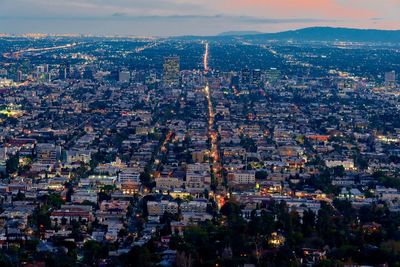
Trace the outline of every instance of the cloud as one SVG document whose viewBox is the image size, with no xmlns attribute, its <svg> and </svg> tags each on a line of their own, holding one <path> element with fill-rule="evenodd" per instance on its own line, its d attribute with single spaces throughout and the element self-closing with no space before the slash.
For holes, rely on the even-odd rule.
<svg viewBox="0 0 400 267">
<path fill-rule="evenodd" d="M 69 21 L 70 25 L 60 25 L 61 29 L 80 30 L 80 25 L 73 29 L 71 21 L 76 20 L 88 24 L 87 31 L 93 28 L 97 31 L 111 27 L 104 22 L 121 27 L 126 27 L 122 23 L 129 24 L 132 33 L 149 31 L 149 34 L 156 33 L 175 34 L 179 31 L 183 34 L 201 34 L 214 33 L 221 30 L 244 30 L 273 31 L 310 26 L 332 26 L 361 27 L 368 28 L 372 27 L 393 29 L 400 28 L 400 0 L 238 0 L 0 0 L 0 31 L 10 32 L 17 29 L 16 23 L 21 25 L 18 30 L 23 30 L 22 22 L 27 31 L 38 29 L 48 30 L 49 25 L 48 21 Z M 7 19 L 15 23 L 5 23 Z M 32 25 L 26 21 L 36 21 Z M 97 23 L 103 26 L 90 26 Z"/>
<path fill-rule="evenodd" d="M 271 15 L 278 14 L 279 16 L 290 17 L 296 17 L 300 16 L 313 17 L 313 16 L 331 18 L 348 18 L 358 19 L 376 16 L 376 10 L 370 9 L 366 4 L 362 7 L 355 7 L 349 4 L 347 4 L 358 0 L 346 0 L 345 3 L 335 0 L 255 0 L 223 0 L 219 3 L 221 8 L 225 6 L 232 12 L 242 12 L 256 14 L 266 14 Z M 383 2 L 388 0 L 379 0 Z"/>
<path fill-rule="evenodd" d="M 125 13 L 115 12 L 117 13 L 113 13 L 112 16 L 113 17 L 123 17 L 127 15 Z"/>
<path fill-rule="evenodd" d="M 241 16 L 278 18 L 313 18 L 315 19 L 324 18 L 328 20 L 333 19 L 367 19 L 373 17 L 391 18 L 395 19 L 399 17 L 400 9 L 400 4 L 399 0 L 282 0 L 110 0 L 0 0 L 0 16 L 4 15 L 20 17 L 23 16 L 74 16 L 78 15 L 85 16 L 105 16 L 119 13 L 130 16 L 149 15 L 169 16 L 174 15 L 212 15 L 219 14 Z"/>
<path fill-rule="evenodd" d="M 293 23 L 306 23 L 327 22 L 336 22 L 339 20 L 335 19 L 330 19 L 310 18 L 283 18 L 279 19 L 267 18 L 254 17 L 246 16 L 240 16 L 242 17 L 237 17 L 237 19 L 245 23 L 258 24 L 272 24 Z"/>
<path fill-rule="evenodd" d="M 5 3 L 1 3 L 0 15 L 17 16 L 15 17 L 28 16 L 32 16 L 45 17 L 50 15 L 55 16 L 72 17 L 77 15 L 98 16 L 104 16 L 116 13 L 131 15 L 172 15 L 177 13 L 184 14 L 192 10 L 196 10 L 196 12 L 200 12 L 204 11 L 205 6 L 201 4 L 189 3 L 185 1 L 171 0 L 115 0 L 111 1 L 107 0 L 25 0 L 1 0 Z"/>
<path fill-rule="evenodd" d="M 328 19 L 306 18 L 282 18 L 278 19 L 247 16 L 239 16 L 218 14 L 216 15 L 168 15 L 166 16 L 152 15 L 132 16 L 125 13 L 116 12 L 108 16 L 58 16 L 56 17 L 52 16 L 46 17 L 18 17 L 17 19 L 23 20 L 27 19 L 32 20 L 54 20 L 58 19 L 63 20 L 91 20 L 95 21 L 104 20 L 112 20 L 135 21 L 145 21 L 152 20 L 161 22 L 164 21 L 179 21 L 183 22 L 188 21 L 206 21 L 218 23 L 219 22 L 225 22 L 249 24 L 274 24 L 297 23 L 311 23 L 332 22 L 336 22 L 339 20 Z M 0 19 L 15 19 L 16 17 L 5 16 Z"/>
</svg>

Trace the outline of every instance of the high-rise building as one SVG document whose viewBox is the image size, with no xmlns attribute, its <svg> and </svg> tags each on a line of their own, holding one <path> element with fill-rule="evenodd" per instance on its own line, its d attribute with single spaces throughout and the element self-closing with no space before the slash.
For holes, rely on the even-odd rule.
<svg viewBox="0 0 400 267">
<path fill-rule="evenodd" d="M 169 87 L 178 86 L 180 82 L 180 58 L 175 56 L 171 57 L 165 57 L 164 59 L 163 72 L 163 80 L 164 86 Z"/>
<path fill-rule="evenodd" d="M 70 65 L 68 63 L 64 63 L 60 65 L 59 72 L 59 78 L 60 80 L 64 80 L 71 77 Z"/>
<path fill-rule="evenodd" d="M 261 76 L 261 70 L 259 69 L 254 69 L 252 72 L 252 85 L 258 87 L 260 86 L 262 81 Z"/>
<path fill-rule="evenodd" d="M 281 78 L 281 74 L 280 70 L 279 70 L 275 68 L 271 68 L 267 70 L 266 69 L 265 74 L 266 80 L 269 82 L 274 82 L 280 79 Z"/>
<path fill-rule="evenodd" d="M 66 65 L 65 63 L 66 79 L 72 78 L 71 77 L 71 67 L 69 63 L 67 63 Z"/>
<path fill-rule="evenodd" d="M 45 66 L 43 65 L 39 65 L 41 66 L 37 66 L 36 69 L 36 75 L 39 76 L 40 76 L 40 75 L 45 73 Z"/>
<path fill-rule="evenodd" d="M 65 80 L 67 77 L 67 69 L 65 67 L 61 67 L 59 70 L 59 79 L 61 80 Z"/>
<path fill-rule="evenodd" d="M 43 66 L 45 74 L 46 73 L 50 72 L 49 71 L 49 65 L 48 64 L 44 64 Z"/>
<path fill-rule="evenodd" d="M 251 73 L 249 69 L 247 68 L 246 68 L 241 71 L 241 85 L 244 86 L 248 86 L 250 85 L 251 77 Z"/>
<path fill-rule="evenodd" d="M 386 72 L 385 75 L 385 85 L 389 87 L 395 87 L 396 85 L 396 72 L 394 71 L 389 71 L 391 72 Z"/>
<path fill-rule="evenodd" d="M 119 82 L 122 83 L 128 83 L 130 80 L 131 76 L 129 71 L 120 71 L 119 74 Z"/>
<path fill-rule="evenodd" d="M 17 73 L 17 77 L 16 81 L 18 82 L 22 82 L 23 78 L 23 74 L 21 70 L 18 70 Z"/>
</svg>

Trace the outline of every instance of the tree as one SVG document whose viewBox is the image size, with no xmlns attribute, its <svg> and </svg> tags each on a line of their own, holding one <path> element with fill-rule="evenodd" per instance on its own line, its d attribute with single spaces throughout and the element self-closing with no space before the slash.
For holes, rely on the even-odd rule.
<svg viewBox="0 0 400 267">
<path fill-rule="evenodd" d="M 15 155 L 11 157 L 6 161 L 6 170 L 8 174 L 10 174 L 16 172 L 18 169 L 19 163 L 19 159 L 18 155 Z"/>
<path fill-rule="evenodd" d="M 51 207 L 53 207 L 59 209 L 65 202 L 61 197 L 60 195 L 56 194 L 49 194 L 47 198 L 47 204 Z"/>
<path fill-rule="evenodd" d="M 31 224 L 32 224 L 40 230 L 45 229 L 50 229 L 51 227 L 51 223 L 49 211 L 47 205 L 42 205 L 42 206 L 35 209 L 31 218 Z"/>
<path fill-rule="evenodd" d="M 151 189 L 151 188 L 155 187 L 155 184 L 149 172 L 144 172 L 140 174 L 140 180 L 142 184 L 146 187 Z"/>
<path fill-rule="evenodd" d="M 14 266 L 9 256 L 5 254 L 2 252 L 0 252 L 0 266 L 7 267 L 9 267 Z"/>
<path fill-rule="evenodd" d="M 393 177 L 387 175 L 382 172 L 375 172 L 372 176 L 376 179 L 386 187 L 397 188 L 395 189 L 400 189 L 400 179 Z"/>
<path fill-rule="evenodd" d="M 251 152 L 255 152 L 257 151 L 257 147 L 254 140 L 252 138 L 245 136 L 247 137 L 242 137 L 240 144 L 247 150 L 245 151 Z"/>
<path fill-rule="evenodd" d="M 128 235 L 128 231 L 124 228 L 120 229 L 118 233 L 118 237 L 122 239 L 123 238 L 127 236 Z"/>
<path fill-rule="evenodd" d="M 193 262 L 191 254 L 187 255 L 184 251 L 177 253 L 176 262 L 177 267 L 191 267 L 193 266 Z"/>
<path fill-rule="evenodd" d="M 220 210 L 221 214 L 226 216 L 229 217 L 233 215 L 236 215 L 240 214 L 241 211 L 239 205 L 238 205 L 235 203 L 228 201 L 222 206 Z"/>
<path fill-rule="evenodd" d="M 147 247 L 134 246 L 125 256 L 123 260 L 124 264 L 124 266 L 131 267 L 147 267 L 152 266 L 151 261 L 151 256 L 150 252 Z"/>
<path fill-rule="evenodd" d="M 255 178 L 259 180 L 263 180 L 267 178 L 268 174 L 266 171 L 257 171 L 255 174 Z"/>
<path fill-rule="evenodd" d="M 336 176 L 343 177 L 345 173 L 345 170 L 343 166 L 337 166 L 333 168 L 333 174 Z"/>
<path fill-rule="evenodd" d="M 26 196 L 25 198 L 25 194 L 20 191 L 19 190 L 17 194 L 14 198 L 14 201 L 20 201 L 25 200 Z"/>
<path fill-rule="evenodd" d="M 316 217 L 314 212 L 308 209 L 304 211 L 302 221 L 303 231 L 305 234 L 309 234 L 313 231 L 315 224 Z"/>
<path fill-rule="evenodd" d="M 89 240 L 84 243 L 83 250 L 83 261 L 87 264 L 91 266 L 97 266 L 97 263 L 101 255 L 101 246 L 98 242 L 93 240 Z"/>
</svg>

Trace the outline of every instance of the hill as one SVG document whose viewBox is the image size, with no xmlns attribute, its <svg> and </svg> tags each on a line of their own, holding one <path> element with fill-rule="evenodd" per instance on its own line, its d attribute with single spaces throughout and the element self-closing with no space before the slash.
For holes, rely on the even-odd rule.
<svg viewBox="0 0 400 267">
<path fill-rule="evenodd" d="M 339 28 L 325 27 L 311 27 L 309 28 L 273 33 L 268 33 L 253 35 L 242 35 L 241 37 L 245 39 L 262 41 L 263 40 L 283 40 L 306 41 L 338 41 L 361 42 L 390 42 L 388 43 L 400 42 L 400 30 L 386 30 L 364 29 Z"/>
</svg>

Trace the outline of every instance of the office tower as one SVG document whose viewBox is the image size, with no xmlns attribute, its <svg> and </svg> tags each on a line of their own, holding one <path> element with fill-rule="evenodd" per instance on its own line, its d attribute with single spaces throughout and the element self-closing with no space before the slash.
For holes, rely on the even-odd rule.
<svg viewBox="0 0 400 267">
<path fill-rule="evenodd" d="M 65 80 L 67 77 L 67 68 L 64 66 L 62 66 L 59 70 L 59 80 Z"/>
<path fill-rule="evenodd" d="M 39 76 L 44 73 L 45 73 L 45 66 L 43 65 L 39 65 L 41 66 L 37 66 L 36 71 L 37 76 Z"/>
<path fill-rule="evenodd" d="M 128 71 L 120 71 L 119 74 L 119 79 L 118 79 L 120 83 L 129 83 L 130 79 L 130 72 Z"/>
<path fill-rule="evenodd" d="M 22 82 L 23 78 L 23 74 L 22 71 L 18 70 L 20 71 L 17 71 L 17 77 L 16 81 L 18 82 Z"/>
<path fill-rule="evenodd" d="M 45 70 L 46 70 L 44 65 L 40 65 L 36 67 L 36 80 L 39 82 L 45 82 L 47 81 L 46 77 L 46 73 Z"/>
<path fill-rule="evenodd" d="M 175 56 L 176 57 L 165 57 L 164 59 L 163 72 L 163 80 L 164 86 L 169 87 L 177 86 L 179 85 L 180 75 L 180 58 Z"/>
<path fill-rule="evenodd" d="M 252 85 L 258 87 L 260 86 L 262 81 L 261 78 L 261 70 L 259 69 L 254 69 L 252 72 Z"/>
<path fill-rule="evenodd" d="M 396 75 L 395 71 L 389 71 L 391 72 L 386 72 L 385 75 L 385 85 L 389 87 L 395 87 L 396 85 Z"/>
<path fill-rule="evenodd" d="M 71 78 L 71 67 L 69 63 L 66 63 L 65 66 L 65 74 L 66 72 L 65 78 L 67 79 Z"/>
<path fill-rule="evenodd" d="M 271 68 L 267 70 L 266 69 L 265 74 L 266 80 L 269 82 L 274 82 L 280 79 L 281 78 L 281 74 L 280 70 L 279 70 L 275 68 Z"/>
<path fill-rule="evenodd" d="M 59 68 L 59 78 L 60 80 L 64 80 L 70 78 L 71 76 L 70 65 L 67 63 L 62 63 Z"/>
<path fill-rule="evenodd" d="M 241 71 L 241 85 L 244 86 L 249 86 L 250 84 L 251 76 L 250 78 L 251 74 L 250 76 L 250 70 L 247 68 L 246 68 Z"/>
</svg>

